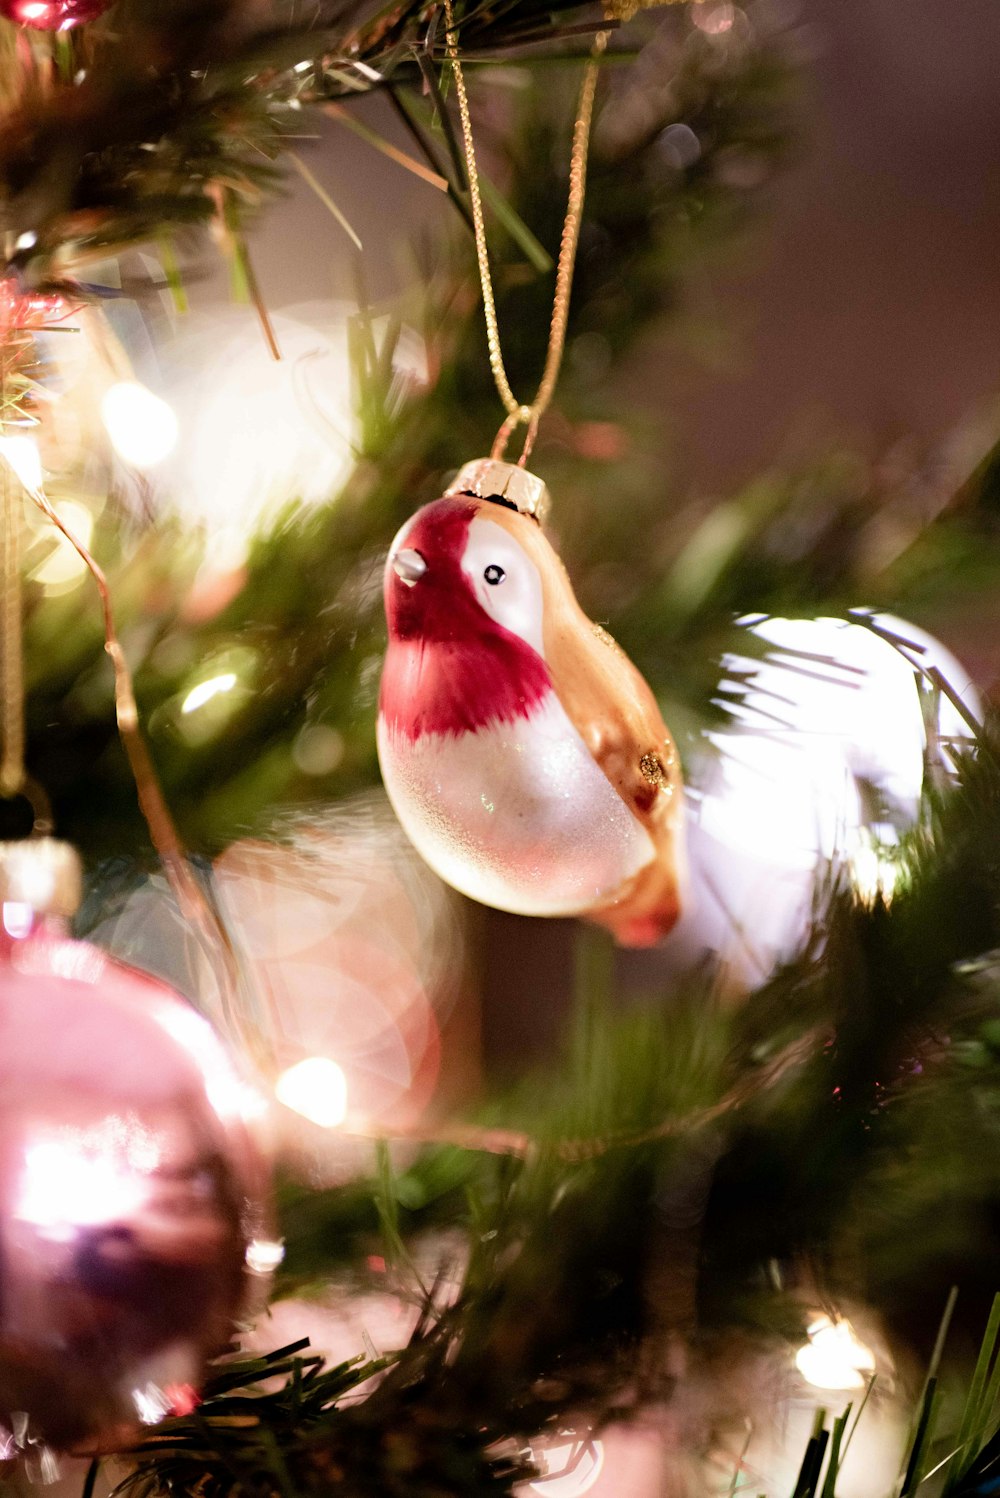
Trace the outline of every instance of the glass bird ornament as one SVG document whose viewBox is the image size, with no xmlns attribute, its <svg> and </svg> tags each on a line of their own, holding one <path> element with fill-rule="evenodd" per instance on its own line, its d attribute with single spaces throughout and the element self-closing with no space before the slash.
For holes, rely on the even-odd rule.
<svg viewBox="0 0 1000 1498">
<path fill-rule="evenodd" d="M 498 909 L 536 916 L 581 916 L 607 927 L 624 945 L 649 946 L 668 933 L 679 915 L 682 883 L 681 786 L 677 754 L 649 686 L 611 637 L 579 608 L 565 568 L 540 527 L 547 496 L 541 481 L 510 463 L 479 459 L 463 468 L 444 496 L 421 509 L 398 533 L 386 563 L 385 596 L 389 640 L 380 693 L 378 748 L 385 788 L 406 833 L 432 868 L 458 891 Z"/>
</svg>

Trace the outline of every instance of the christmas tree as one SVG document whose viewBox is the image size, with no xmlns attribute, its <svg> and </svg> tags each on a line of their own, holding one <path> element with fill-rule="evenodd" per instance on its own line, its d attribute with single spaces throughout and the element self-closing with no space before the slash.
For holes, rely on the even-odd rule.
<svg viewBox="0 0 1000 1498">
<path fill-rule="evenodd" d="M 633 392 L 653 328 L 681 337 L 705 266 L 744 259 L 766 231 L 769 192 L 808 145 L 810 112 L 802 28 L 762 1 L 638 6 L 187 0 L 4 0 L 0 36 L 3 569 L 3 982 L 0 986 L 0 1446 L 6 1479 L 190 1494 L 548 1494 L 988 1492 L 1000 1439 L 996 1247 L 1000 1228 L 1000 754 L 984 644 L 976 681 L 929 632 L 951 616 L 991 639 L 997 575 L 995 412 L 975 415 L 931 458 L 863 457 L 815 438 L 717 498 L 688 500 Z M 330 245 L 350 272 L 318 301 Z"/>
</svg>

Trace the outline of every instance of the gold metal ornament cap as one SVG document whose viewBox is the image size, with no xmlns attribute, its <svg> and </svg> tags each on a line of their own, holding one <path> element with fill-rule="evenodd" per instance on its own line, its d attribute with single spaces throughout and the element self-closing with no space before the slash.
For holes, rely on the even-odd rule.
<svg viewBox="0 0 1000 1498">
<path fill-rule="evenodd" d="M 525 469 L 505 461 L 489 458 L 482 458 L 465 463 L 445 491 L 446 497 L 463 494 L 504 504 L 542 523 L 546 519 L 551 503 L 548 489 L 543 481 Z"/>
<path fill-rule="evenodd" d="M 28 905 L 35 913 L 71 917 L 77 910 L 82 900 L 83 882 L 82 863 L 73 845 L 51 837 L 40 837 L 14 841 L 0 841 L 0 900 Z"/>
</svg>

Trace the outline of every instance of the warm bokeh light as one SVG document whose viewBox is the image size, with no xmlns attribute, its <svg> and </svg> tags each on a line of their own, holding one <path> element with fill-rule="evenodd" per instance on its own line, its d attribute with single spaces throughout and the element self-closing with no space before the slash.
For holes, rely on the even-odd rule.
<svg viewBox="0 0 1000 1498">
<path fill-rule="evenodd" d="M 894 892 L 903 872 L 903 866 L 896 850 L 873 839 L 866 829 L 861 828 L 858 833 L 850 858 L 852 883 L 858 899 L 866 905 L 873 905 L 878 899 L 887 905 L 891 903 Z"/>
<path fill-rule="evenodd" d="M 694 768 L 688 795 L 692 891 L 684 936 L 697 951 L 719 950 L 742 982 L 754 985 L 799 948 L 814 916 L 816 883 L 831 870 L 850 878 L 861 900 L 890 899 L 904 870 L 895 850 L 918 817 L 924 788 L 927 700 L 919 685 L 918 664 L 937 667 L 976 717 L 981 711 L 976 692 L 961 664 L 932 637 L 905 622 L 877 615 L 878 628 L 896 629 L 918 647 L 908 656 L 865 625 L 842 619 L 790 619 L 756 616 L 741 620 L 753 637 L 744 653 L 725 655 L 716 705 L 725 708 L 729 721 L 705 735 L 711 749 Z M 969 729 L 955 705 L 943 694 L 936 706 L 933 752 L 943 772 L 950 769 L 949 745 L 969 741 Z"/>
<path fill-rule="evenodd" d="M 30 576 L 50 593 L 58 593 L 80 580 L 87 571 L 86 564 L 72 543 L 46 520 L 42 519 L 45 539 L 52 544 L 48 555 L 33 570 Z M 83 547 L 89 547 L 94 527 L 94 516 L 86 506 L 74 500 L 59 500 L 52 505 L 60 519 Z"/>
<path fill-rule="evenodd" d="M 261 1017 L 278 1072 L 307 1058 L 331 1058 L 344 1075 L 351 1128 L 419 1119 L 439 1084 L 443 1028 L 454 1047 L 446 1079 L 456 1090 L 467 1085 L 476 1054 L 475 1035 L 459 999 L 464 969 L 454 900 L 418 859 L 380 798 L 361 797 L 319 814 L 290 818 L 277 828 L 274 840 L 246 839 L 231 845 L 215 864 L 217 887 L 229 926 L 243 953 L 261 1001 Z M 285 1113 L 275 1120 L 290 1141 L 302 1132 L 298 1121 Z M 278 1094 L 298 1113 L 313 1118 L 300 1093 Z M 327 1126 L 329 1103 L 322 1081 L 318 1089 L 320 1121 Z M 339 751 L 340 744 L 321 735 L 309 750 Z M 302 1088 L 310 1074 L 295 1070 L 290 1074 Z M 314 1134 L 307 1139 L 310 1151 L 319 1144 Z M 333 1124 L 343 1117 L 334 1109 Z"/>
<path fill-rule="evenodd" d="M 181 708 L 181 713 L 187 715 L 197 710 L 218 695 L 231 691 L 237 683 L 237 674 L 228 671 L 200 683 L 190 690 L 184 699 Z"/>
<path fill-rule="evenodd" d="M 182 440 L 162 476 L 165 501 L 189 524 L 204 526 L 208 560 L 219 569 L 242 564 L 253 536 L 268 529 L 289 505 L 311 507 L 335 500 L 355 465 L 360 440 L 348 326 L 357 309 L 344 304 L 316 302 L 290 307 L 271 318 L 282 359 L 273 359 L 255 317 L 242 308 L 194 319 L 162 353 L 166 393 L 179 421 Z M 392 355 L 391 405 L 426 380 L 426 360 L 420 339 L 405 330 Z M 389 323 L 376 318 L 369 329 L 379 347 Z"/>
<path fill-rule="evenodd" d="M 0 437 L 0 454 L 26 489 L 36 491 L 42 487 L 43 475 L 41 459 L 37 443 L 33 437 L 25 434 L 16 434 Z"/>
<path fill-rule="evenodd" d="M 322 1127 L 334 1128 L 343 1122 L 347 1111 L 347 1082 L 342 1068 L 334 1060 L 324 1057 L 309 1057 L 286 1069 L 279 1077 L 275 1087 L 275 1093 L 279 1101 L 289 1108 Z"/>
<path fill-rule="evenodd" d="M 200 322 L 180 337 L 166 355 L 168 391 L 181 423 L 184 438 L 165 476 L 170 500 L 187 522 L 204 525 L 210 557 L 216 564 L 237 565 L 243 560 L 250 538 L 291 501 L 308 505 L 334 498 L 353 466 L 357 434 L 345 318 L 321 329 L 283 314 L 273 319 L 282 359 L 273 360 L 254 317 L 231 311 Z"/>
<path fill-rule="evenodd" d="M 835 1321 L 825 1314 L 817 1317 L 807 1328 L 808 1341 L 796 1352 L 795 1364 L 806 1381 L 820 1389 L 845 1391 L 863 1388 L 876 1367 L 875 1355 L 858 1337 L 850 1321 L 843 1317 Z"/>
<path fill-rule="evenodd" d="M 153 468 L 165 460 L 173 451 L 178 441 L 179 428 L 177 417 L 168 403 L 137 381 L 126 380 L 117 382 L 108 388 L 101 403 L 101 416 L 114 449 L 125 462 L 141 470 Z"/>
<path fill-rule="evenodd" d="M 714 37 L 724 35 L 732 30 L 738 13 L 737 8 L 727 0 L 716 3 L 709 1 L 692 7 L 692 20 L 694 25 L 705 34 Z"/>
</svg>

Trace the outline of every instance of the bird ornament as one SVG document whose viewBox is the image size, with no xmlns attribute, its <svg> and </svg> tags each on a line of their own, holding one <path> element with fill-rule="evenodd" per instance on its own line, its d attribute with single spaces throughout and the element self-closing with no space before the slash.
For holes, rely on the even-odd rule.
<svg viewBox="0 0 1000 1498">
<path fill-rule="evenodd" d="M 581 611 L 564 566 L 541 529 L 548 495 L 541 481 L 514 464 L 486 458 L 465 465 L 442 497 L 423 507 L 399 530 L 386 561 L 384 590 L 389 639 L 381 683 L 377 743 L 384 784 L 402 827 L 425 860 L 446 882 L 473 899 L 506 911 L 537 916 L 580 916 L 604 926 L 625 946 L 651 946 L 670 931 L 679 916 L 684 878 L 681 841 L 682 789 L 676 750 L 646 681 L 612 638 Z"/>
</svg>

